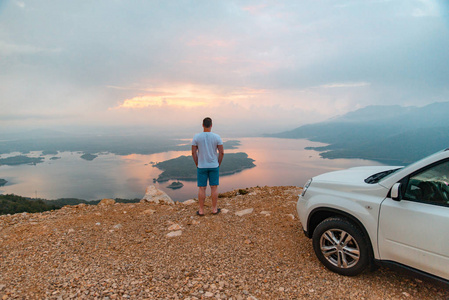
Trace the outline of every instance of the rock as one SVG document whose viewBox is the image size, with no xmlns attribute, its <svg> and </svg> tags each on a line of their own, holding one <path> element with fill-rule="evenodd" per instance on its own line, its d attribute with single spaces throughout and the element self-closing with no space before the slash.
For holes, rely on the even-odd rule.
<svg viewBox="0 0 449 300">
<path fill-rule="evenodd" d="M 253 208 L 249 208 L 249 209 L 242 210 L 235 213 L 238 216 L 243 216 L 249 214 L 251 214 L 254 210 Z"/>
<path fill-rule="evenodd" d="M 207 292 L 203 295 L 207 298 L 210 298 L 214 296 L 215 295 L 211 292 Z"/>
<path fill-rule="evenodd" d="M 223 209 L 220 211 L 224 214 L 230 213 L 229 212 L 229 210 L 227 209 Z"/>
<path fill-rule="evenodd" d="M 259 213 L 265 216 L 270 216 L 271 214 L 271 212 L 267 211 L 263 211 Z"/>
<path fill-rule="evenodd" d="M 102 199 L 99 203 L 98 205 L 102 206 L 105 205 L 113 205 L 117 202 L 113 199 Z"/>
<path fill-rule="evenodd" d="M 159 204 L 161 202 L 167 204 L 174 204 L 174 201 L 164 192 L 158 189 L 153 185 L 149 185 L 151 186 L 147 187 L 145 196 L 143 198 L 140 202 L 143 203 L 147 202 L 151 202 Z"/>
<path fill-rule="evenodd" d="M 316 299 L 333 298 L 376 299 L 390 298 L 431 300 L 438 299 L 449 299 L 449 290 L 429 282 L 411 278 L 387 269 L 382 269 L 362 280 L 345 277 L 337 277 L 325 271 L 314 255 L 310 242 L 298 229 L 299 223 L 292 201 L 298 196 L 283 191 L 292 187 L 256 187 L 257 196 L 240 196 L 242 200 L 236 200 L 236 191 L 229 192 L 227 197 L 220 198 L 219 203 L 223 214 L 211 216 L 210 197 L 206 202 L 206 217 L 196 217 L 197 205 L 184 205 L 179 201 L 177 205 L 147 204 L 119 204 L 107 206 L 88 205 L 67 210 L 56 210 L 52 212 L 6 215 L 0 216 L 0 298 L 15 299 L 168 299 L 190 300 L 229 299 L 237 300 L 278 299 Z M 253 207 L 252 213 L 239 217 L 234 213 Z M 296 216 L 294 222 L 288 214 Z M 225 208 L 229 209 L 229 213 L 225 215 Z M 36 219 L 37 225 L 30 225 Z"/>
<path fill-rule="evenodd" d="M 173 237 L 180 236 L 182 234 L 182 230 L 177 230 L 179 231 L 173 231 L 167 234 L 166 236 L 169 237 Z"/>
<path fill-rule="evenodd" d="M 123 227 L 123 225 L 119 224 L 116 225 L 112 228 L 116 229 L 119 229 Z"/>
<path fill-rule="evenodd" d="M 185 205 L 190 205 L 198 203 L 194 200 L 192 199 L 188 199 L 190 200 L 187 200 L 181 203 Z"/>
<path fill-rule="evenodd" d="M 178 224 L 174 224 L 172 225 L 167 229 L 170 231 L 182 230 L 181 229 L 183 228 Z"/>
</svg>

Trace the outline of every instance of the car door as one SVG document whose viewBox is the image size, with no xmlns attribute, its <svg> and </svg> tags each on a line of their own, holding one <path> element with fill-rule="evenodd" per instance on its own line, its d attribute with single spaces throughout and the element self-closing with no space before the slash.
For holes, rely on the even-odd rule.
<svg viewBox="0 0 449 300">
<path fill-rule="evenodd" d="M 378 240 L 379 253 L 382 260 L 394 261 L 414 268 L 449 280 L 449 161 L 443 161 L 432 165 L 418 171 L 401 181 L 402 189 L 402 195 L 400 201 L 392 199 L 388 197 L 382 202 L 379 219 Z"/>
</svg>

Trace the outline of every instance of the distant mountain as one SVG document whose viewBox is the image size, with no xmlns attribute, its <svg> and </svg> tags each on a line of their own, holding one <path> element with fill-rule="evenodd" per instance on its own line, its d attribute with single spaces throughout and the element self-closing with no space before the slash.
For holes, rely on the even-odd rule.
<svg viewBox="0 0 449 300">
<path fill-rule="evenodd" d="M 318 151 L 322 151 L 321 156 L 325 158 L 358 158 L 374 160 L 386 163 L 407 164 L 435 152 L 449 147 L 449 102 L 429 104 L 424 107 L 378 106 L 369 106 L 346 114 L 321 123 L 304 125 L 295 129 L 270 136 L 274 137 L 298 139 L 302 138 L 329 144 L 328 146 L 311 148 Z"/>
</svg>

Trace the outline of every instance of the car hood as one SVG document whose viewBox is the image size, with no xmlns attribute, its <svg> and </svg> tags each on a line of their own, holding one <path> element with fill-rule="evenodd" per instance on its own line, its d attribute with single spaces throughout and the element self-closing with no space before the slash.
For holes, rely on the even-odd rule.
<svg viewBox="0 0 449 300">
<path fill-rule="evenodd" d="M 317 176 L 313 178 L 313 182 L 321 182 L 338 183 L 357 184 L 362 184 L 367 185 L 364 181 L 368 177 L 377 173 L 393 169 L 399 168 L 401 166 L 366 166 L 362 167 L 356 167 L 343 170 L 326 173 Z"/>
</svg>

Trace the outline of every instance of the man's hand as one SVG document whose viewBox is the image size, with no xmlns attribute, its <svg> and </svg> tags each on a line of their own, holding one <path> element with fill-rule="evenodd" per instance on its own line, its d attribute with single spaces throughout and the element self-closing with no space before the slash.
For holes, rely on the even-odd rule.
<svg viewBox="0 0 449 300">
<path fill-rule="evenodd" d="M 217 148 L 219 153 L 218 158 L 218 162 L 220 167 L 221 165 L 221 163 L 223 159 L 224 155 L 224 149 L 223 145 L 218 145 Z"/>
<path fill-rule="evenodd" d="M 195 163 L 196 167 L 198 167 L 198 147 L 193 145 L 192 146 L 192 156 Z"/>
</svg>

